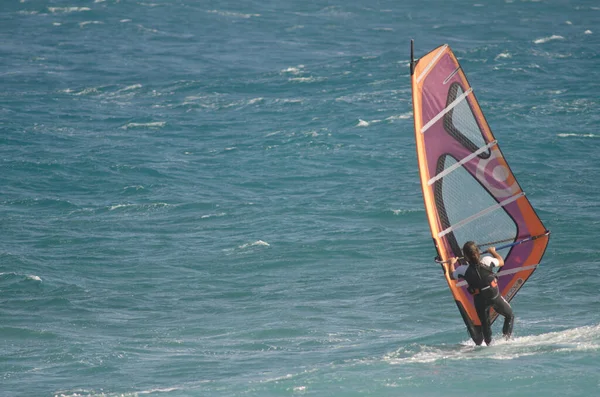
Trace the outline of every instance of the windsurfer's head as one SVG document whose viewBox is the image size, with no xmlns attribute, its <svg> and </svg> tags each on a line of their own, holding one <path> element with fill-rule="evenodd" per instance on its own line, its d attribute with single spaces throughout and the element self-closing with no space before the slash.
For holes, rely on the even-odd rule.
<svg viewBox="0 0 600 397">
<path fill-rule="evenodd" d="M 479 249 L 475 242 L 471 241 L 469 241 L 464 244 L 463 249 L 463 254 L 468 263 L 474 264 L 478 264 L 480 260 L 480 256 Z"/>
</svg>

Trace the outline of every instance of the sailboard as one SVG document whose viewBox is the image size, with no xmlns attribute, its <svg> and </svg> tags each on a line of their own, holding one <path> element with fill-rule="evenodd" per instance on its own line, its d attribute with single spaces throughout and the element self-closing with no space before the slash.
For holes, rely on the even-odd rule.
<svg viewBox="0 0 600 397">
<path fill-rule="evenodd" d="M 512 172 L 483 114 L 474 92 L 456 57 L 448 45 L 442 45 L 415 61 L 414 44 L 411 39 L 411 58 L 410 67 L 415 136 L 420 179 L 427 217 L 437 254 L 436 261 L 442 264 L 446 281 L 471 337 L 475 342 L 482 341 L 481 324 L 465 282 L 450 279 L 447 262 L 450 257 L 462 257 L 462 245 L 468 241 L 475 241 L 482 251 L 494 245 L 498 253 L 504 258 L 505 264 L 498 273 L 498 286 L 505 299 L 510 302 L 540 264 L 548 243 L 550 232 L 545 228 Z M 498 316 L 492 310 L 490 314 L 492 323 Z"/>
</svg>

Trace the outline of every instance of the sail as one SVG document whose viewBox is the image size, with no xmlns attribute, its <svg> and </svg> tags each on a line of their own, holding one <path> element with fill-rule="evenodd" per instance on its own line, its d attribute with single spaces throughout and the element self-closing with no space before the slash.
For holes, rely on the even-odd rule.
<svg viewBox="0 0 600 397">
<path fill-rule="evenodd" d="M 439 261 L 445 261 L 452 257 L 461 257 L 463 243 L 474 240 L 483 251 L 493 244 L 505 261 L 505 265 L 497 275 L 500 291 L 507 301 L 511 301 L 540 263 L 549 239 L 549 235 L 512 172 L 482 112 L 474 93 L 458 61 L 448 45 L 441 46 L 415 61 L 411 41 L 411 73 L 415 135 L 420 178 L 427 216 Z M 475 310 L 472 297 L 467 291 L 465 282 L 452 280 L 445 271 L 445 279 L 473 340 L 481 337 L 481 324 Z M 498 315 L 491 313 L 492 322 Z"/>
</svg>

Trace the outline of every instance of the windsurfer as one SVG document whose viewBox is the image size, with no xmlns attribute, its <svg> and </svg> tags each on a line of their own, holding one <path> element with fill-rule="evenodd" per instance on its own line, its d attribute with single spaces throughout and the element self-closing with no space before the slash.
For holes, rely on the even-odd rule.
<svg viewBox="0 0 600 397">
<path fill-rule="evenodd" d="M 496 252 L 495 247 L 490 247 L 487 251 L 491 256 L 481 256 L 477 245 L 472 241 L 467 241 L 463 247 L 463 254 L 467 264 L 463 264 L 455 268 L 455 264 L 459 261 L 457 257 L 451 258 L 449 265 L 450 277 L 455 280 L 462 278 L 468 283 L 468 291 L 473 295 L 475 308 L 482 325 L 483 339 L 489 347 L 492 340 L 492 333 L 489 312 L 491 308 L 504 317 L 503 334 L 506 339 L 510 338 L 512 331 L 514 319 L 514 315 L 511 306 L 500 293 L 497 283 L 497 279 L 494 272 L 495 268 L 500 268 L 505 265 L 503 258 Z M 477 345 L 481 345 L 482 339 L 474 340 Z"/>
</svg>

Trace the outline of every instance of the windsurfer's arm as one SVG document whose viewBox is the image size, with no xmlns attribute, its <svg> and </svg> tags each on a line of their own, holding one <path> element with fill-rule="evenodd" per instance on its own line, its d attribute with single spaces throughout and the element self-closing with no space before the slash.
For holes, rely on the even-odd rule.
<svg viewBox="0 0 600 397">
<path fill-rule="evenodd" d="M 455 265 L 458 260 L 457 256 L 452 258 L 450 258 L 449 261 L 447 268 L 448 270 L 449 276 L 451 279 L 455 279 L 454 275 L 455 269 Z"/>
<path fill-rule="evenodd" d="M 495 247 L 489 247 L 487 250 L 487 252 L 491 254 L 499 263 L 498 264 L 496 267 L 501 268 L 503 265 L 504 267 L 504 261 L 502 257 L 496 252 Z"/>
</svg>

